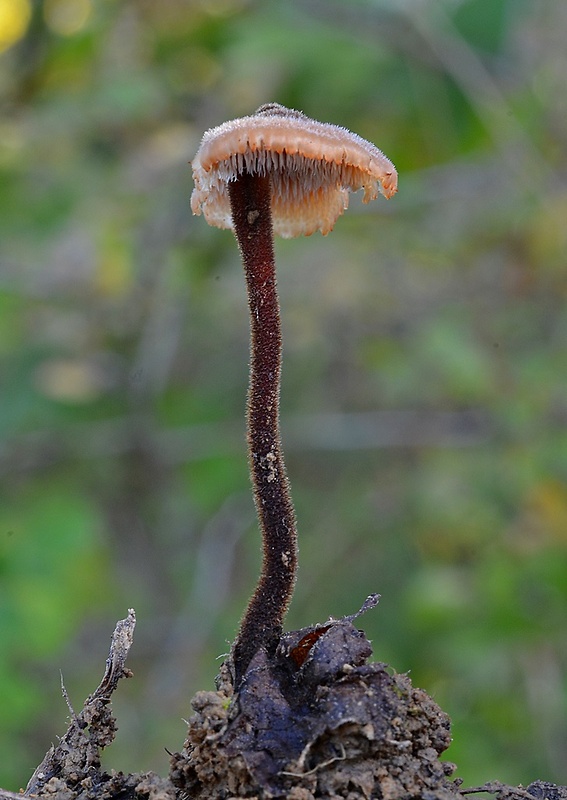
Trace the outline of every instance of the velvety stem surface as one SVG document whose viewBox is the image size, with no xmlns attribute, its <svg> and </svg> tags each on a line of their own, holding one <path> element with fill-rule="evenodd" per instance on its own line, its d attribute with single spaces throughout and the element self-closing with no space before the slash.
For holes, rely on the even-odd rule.
<svg viewBox="0 0 567 800">
<path fill-rule="evenodd" d="M 281 329 L 276 282 L 270 200 L 270 182 L 268 177 L 245 173 L 228 185 L 235 233 L 242 256 L 248 292 L 251 332 L 251 359 L 247 414 L 249 465 L 263 544 L 263 561 L 260 579 L 243 618 L 233 649 L 233 660 L 237 687 L 254 654 L 262 645 L 269 652 L 274 648 L 281 634 L 283 620 L 292 596 L 297 568 L 297 538 L 294 512 L 281 447 L 279 425 L 279 405 L 281 366 Z"/>
</svg>

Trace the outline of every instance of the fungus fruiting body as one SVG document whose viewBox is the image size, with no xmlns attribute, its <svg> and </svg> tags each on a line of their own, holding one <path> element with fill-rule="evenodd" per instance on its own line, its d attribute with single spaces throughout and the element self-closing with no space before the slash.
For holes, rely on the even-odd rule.
<svg viewBox="0 0 567 800">
<path fill-rule="evenodd" d="M 343 128 L 309 119 L 302 113 L 273 103 L 262 106 L 252 115 L 228 122 L 206 132 L 192 164 L 195 187 L 190 203 L 194 214 L 203 213 L 208 224 L 233 230 L 241 252 L 247 284 L 251 331 L 251 358 L 247 413 L 249 464 L 263 543 L 263 558 L 261 576 L 243 618 L 231 654 L 236 689 L 256 652 L 261 648 L 273 654 L 281 636 L 283 620 L 292 596 L 297 570 L 297 536 L 295 518 L 281 446 L 279 426 L 279 405 L 281 366 L 281 330 L 272 233 L 288 238 L 320 232 L 327 234 L 348 205 L 349 191 L 364 190 L 363 201 L 368 202 L 382 193 L 387 199 L 397 191 L 397 174 L 393 165 L 377 147 Z"/>
<path fill-rule="evenodd" d="M 271 204 L 274 233 L 286 238 L 310 235 L 319 229 L 324 235 L 330 232 L 338 218 L 348 206 L 348 191 L 364 190 L 363 201 L 367 203 L 376 198 L 380 192 L 389 199 L 397 190 L 397 173 L 394 166 L 377 147 L 342 127 L 309 119 L 303 113 L 274 104 L 262 105 L 253 115 L 227 122 L 206 132 L 198 152 L 192 163 L 195 186 L 190 205 L 195 214 L 203 213 L 208 223 L 217 227 L 234 229 L 228 186 L 246 170 L 254 175 L 268 175 L 271 183 Z"/>
</svg>

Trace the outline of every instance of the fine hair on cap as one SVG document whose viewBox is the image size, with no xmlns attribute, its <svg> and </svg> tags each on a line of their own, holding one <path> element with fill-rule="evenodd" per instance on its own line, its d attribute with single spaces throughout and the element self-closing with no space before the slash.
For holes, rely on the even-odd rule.
<svg viewBox="0 0 567 800">
<path fill-rule="evenodd" d="M 340 126 L 315 121 L 300 112 L 272 103 L 260 107 L 254 114 L 224 123 L 205 132 L 199 149 L 192 163 L 195 186 L 191 200 L 193 214 L 203 214 L 211 226 L 233 229 L 227 184 L 244 172 L 270 177 L 273 232 L 285 238 L 310 235 L 318 230 L 325 235 L 331 231 L 336 221 L 348 206 L 349 191 L 364 190 L 363 202 L 368 203 L 381 193 L 389 199 L 397 190 L 397 172 L 390 160 L 374 145 Z"/>
</svg>

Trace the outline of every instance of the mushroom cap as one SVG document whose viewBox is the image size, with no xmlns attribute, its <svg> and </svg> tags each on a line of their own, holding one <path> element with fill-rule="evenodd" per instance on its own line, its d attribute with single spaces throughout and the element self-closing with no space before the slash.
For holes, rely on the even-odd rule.
<svg viewBox="0 0 567 800">
<path fill-rule="evenodd" d="M 194 214 L 203 214 L 209 224 L 221 228 L 233 228 L 227 184 L 246 170 L 251 174 L 270 175 L 272 194 L 272 219 L 274 232 L 285 238 L 310 235 L 319 229 L 324 235 L 332 230 L 336 221 L 348 206 L 348 191 L 364 190 L 363 203 L 376 199 L 379 192 L 389 199 L 397 190 L 397 173 L 395 167 L 377 147 L 342 127 L 312 120 L 302 113 L 274 103 L 262 106 L 252 115 L 227 122 L 205 132 L 192 166 L 195 186 L 191 199 L 191 207 Z"/>
</svg>

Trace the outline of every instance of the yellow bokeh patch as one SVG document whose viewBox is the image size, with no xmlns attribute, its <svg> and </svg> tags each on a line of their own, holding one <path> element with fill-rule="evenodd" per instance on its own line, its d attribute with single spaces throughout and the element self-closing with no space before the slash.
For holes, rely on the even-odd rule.
<svg viewBox="0 0 567 800">
<path fill-rule="evenodd" d="M 0 0 L 0 53 L 6 50 L 20 40 L 26 33 L 31 17 L 31 3 L 27 0 Z"/>
</svg>

